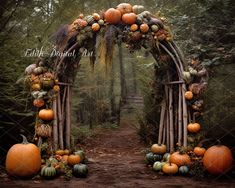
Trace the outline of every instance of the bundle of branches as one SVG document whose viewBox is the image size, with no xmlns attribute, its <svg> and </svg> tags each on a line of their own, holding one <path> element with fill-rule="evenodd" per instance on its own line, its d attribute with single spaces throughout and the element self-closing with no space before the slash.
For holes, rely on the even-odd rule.
<svg viewBox="0 0 235 188">
<path fill-rule="evenodd" d="M 190 67 L 186 67 L 182 54 L 174 42 L 170 31 L 166 26 L 164 18 L 158 18 L 152 14 L 140 5 L 131 5 L 127 3 L 121 3 L 115 8 L 111 8 L 103 12 L 85 16 L 82 14 L 70 24 L 66 25 L 61 28 L 53 35 L 52 40 L 56 47 L 52 51 L 49 57 L 45 57 L 42 61 L 46 65 L 51 68 L 59 82 L 61 88 L 56 100 L 53 101 L 53 110 L 55 114 L 53 128 L 53 141 L 55 150 L 59 146 L 62 150 L 65 146 L 70 149 L 71 121 L 71 88 L 78 68 L 81 57 L 90 52 L 90 62 L 93 68 L 97 56 L 100 62 L 107 66 L 112 64 L 113 52 L 115 44 L 125 42 L 127 47 L 132 52 L 143 47 L 151 52 L 156 61 L 155 70 L 162 66 L 166 66 L 165 72 L 161 73 L 160 78 L 155 80 L 158 88 L 164 88 L 163 92 L 159 92 L 162 100 L 159 127 L 159 144 L 166 143 L 171 152 L 174 150 L 176 139 L 180 145 L 187 146 L 187 125 L 191 122 L 192 110 L 188 107 L 192 104 L 186 101 L 185 94 L 188 89 L 188 84 L 192 82 L 198 82 L 190 85 L 190 91 L 196 95 L 195 100 L 199 96 L 206 85 L 200 78 L 205 76 L 206 72 L 197 62 Z"/>
</svg>

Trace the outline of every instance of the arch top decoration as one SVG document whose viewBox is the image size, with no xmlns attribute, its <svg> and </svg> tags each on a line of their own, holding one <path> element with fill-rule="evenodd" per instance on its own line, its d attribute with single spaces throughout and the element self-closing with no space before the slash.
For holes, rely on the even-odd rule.
<svg viewBox="0 0 235 188">
<path fill-rule="evenodd" d="M 181 52 L 173 40 L 172 34 L 166 25 L 165 20 L 154 15 L 148 11 L 141 5 L 131 5 L 127 3 L 121 3 L 115 8 L 111 8 L 103 12 L 85 16 L 82 14 L 70 24 L 62 26 L 52 37 L 55 47 L 52 51 L 59 55 L 48 55 L 39 59 L 37 63 L 29 65 L 25 70 L 27 80 L 34 103 L 38 110 L 35 126 L 35 138 L 48 141 L 55 150 L 58 149 L 71 148 L 71 113 L 72 87 L 84 49 L 93 54 L 89 57 L 92 68 L 97 60 L 108 65 L 112 63 L 114 46 L 123 42 L 125 43 L 130 52 L 144 48 L 150 52 L 155 60 L 155 82 L 153 85 L 157 99 L 156 103 L 159 107 L 159 123 L 158 144 L 166 144 L 168 151 L 173 152 L 177 145 L 187 147 L 187 136 L 188 132 L 196 132 L 201 127 L 197 125 L 196 119 L 201 113 L 203 103 L 201 96 L 207 85 L 207 71 L 196 59 L 186 65 L 186 63 Z"/>
</svg>

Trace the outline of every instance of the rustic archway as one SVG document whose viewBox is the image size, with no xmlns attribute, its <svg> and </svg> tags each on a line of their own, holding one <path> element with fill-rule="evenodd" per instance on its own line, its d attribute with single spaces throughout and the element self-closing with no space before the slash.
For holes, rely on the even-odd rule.
<svg viewBox="0 0 235 188">
<path fill-rule="evenodd" d="M 168 151 L 173 152 L 177 144 L 186 147 L 187 143 L 188 125 L 192 120 L 195 124 L 195 117 L 200 114 L 202 103 L 200 99 L 200 95 L 207 85 L 207 73 L 204 67 L 201 66 L 197 60 L 193 60 L 191 63 L 187 64 L 180 50 L 173 40 L 171 33 L 163 19 L 159 18 L 145 10 L 143 6 L 137 6 L 133 7 L 129 10 L 124 8 L 123 5 L 116 9 L 111 8 L 100 14 L 95 13 L 87 16 L 80 15 L 73 23 L 61 27 L 52 37 L 55 46 L 47 56 L 40 58 L 36 64 L 33 64 L 26 68 L 27 78 L 35 104 L 38 108 L 35 129 L 35 137 L 41 140 L 49 139 L 54 149 L 58 149 L 71 148 L 71 116 L 72 86 L 84 51 L 90 52 L 90 64 L 94 69 L 94 64 L 97 59 L 107 65 L 111 65 L 113 57 L 113 50 L 115 45 L 124 42 L 131 52 L 143 48 L 147 49 L 152 55 L 155 60 L 155 72 L 156 78 L 153 84 L 159 103 L 159 120 L 159 127 L 158 144 L 166 144 Z M 54 119 L 49 116 L 54 114 Z M 46 112 L 44 108 L 48 108 Z M 192 132 L 195 130 L 188 130 Z"/>
</svg>

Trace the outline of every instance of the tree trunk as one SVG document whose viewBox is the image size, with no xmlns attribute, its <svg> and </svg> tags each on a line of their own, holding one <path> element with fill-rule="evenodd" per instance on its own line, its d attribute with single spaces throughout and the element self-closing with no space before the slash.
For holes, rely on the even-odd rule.
<svg viewBox="0 0 235 188">
<path fill-rule="evenodd" d="M 110 73 L 110 86 L 109 90 L 110 88 L 109 92 L 110 100 L 111 111 L 111 115 L 112 117 L 116 115 L 115 108 L 115 101 L 114 86 L 114 80 L 115 82 L 114 77 L 114 65 L 112 65 Z"/>
<path fill-rule="evenodd" d="M 133 82 L 133 90 L 135 91 L 133 91 L 136 95 L 137 91 L 137 86 L 136 73 L 136 67 L 134 61 L 131 61 L 132 70 Z"/>
<path fill-rule="evenodd" d="M 122 43 L 120 42 L 118 42 L 119 59 L 120 69 L 120 74 L 121 90 L 121 98 L 123 103 L 125 103 L 127 93 L 126 84 L 125 74 L 123 62 L 123 58 Z"/>
</svg>

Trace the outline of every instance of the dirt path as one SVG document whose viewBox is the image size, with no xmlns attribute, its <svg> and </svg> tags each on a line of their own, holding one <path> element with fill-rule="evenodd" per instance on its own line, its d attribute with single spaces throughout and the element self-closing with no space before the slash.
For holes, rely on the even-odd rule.
<svg viewBox="0 0 235 188">
<path fill-rule="evenodd" d="M 69 181 L 65 181 L 61 178 L 48 181 L 37 181 L 29 180 L 25 181 L 21 180 L 14 181 L 10 180 L 7 181 L 0 178 L 0 188 L 7 187 L 7 188 L 14 187 L 20 188 L 23 187 L 37 188 L 42 187 L 49 187 L 51 188 L 56 187 L 61 188 L 61 187 L 102 188 L 110 187 L 127 188 L 135 188 L 170 187 L 235 187 L 235 181 L 231 180 L 222 182 L 213 180 L 196 181 L 195 179 L 187 177 L 173 176 L 168 176 L 160 175 L 154 172 L 145 165 L 143 161 L 143 155 L 142 151 L 146 148 L 139 140 L 137 133 L 137 129 L 131 123 L 126 120 L 122 120 L 120 128 L 112 129 L 101 129 L 95 138 L 87 140 L 84 146 L 89 162 L 89 176 L 85 179 L 80 179 L 74 178 Z"/>
</svg>

